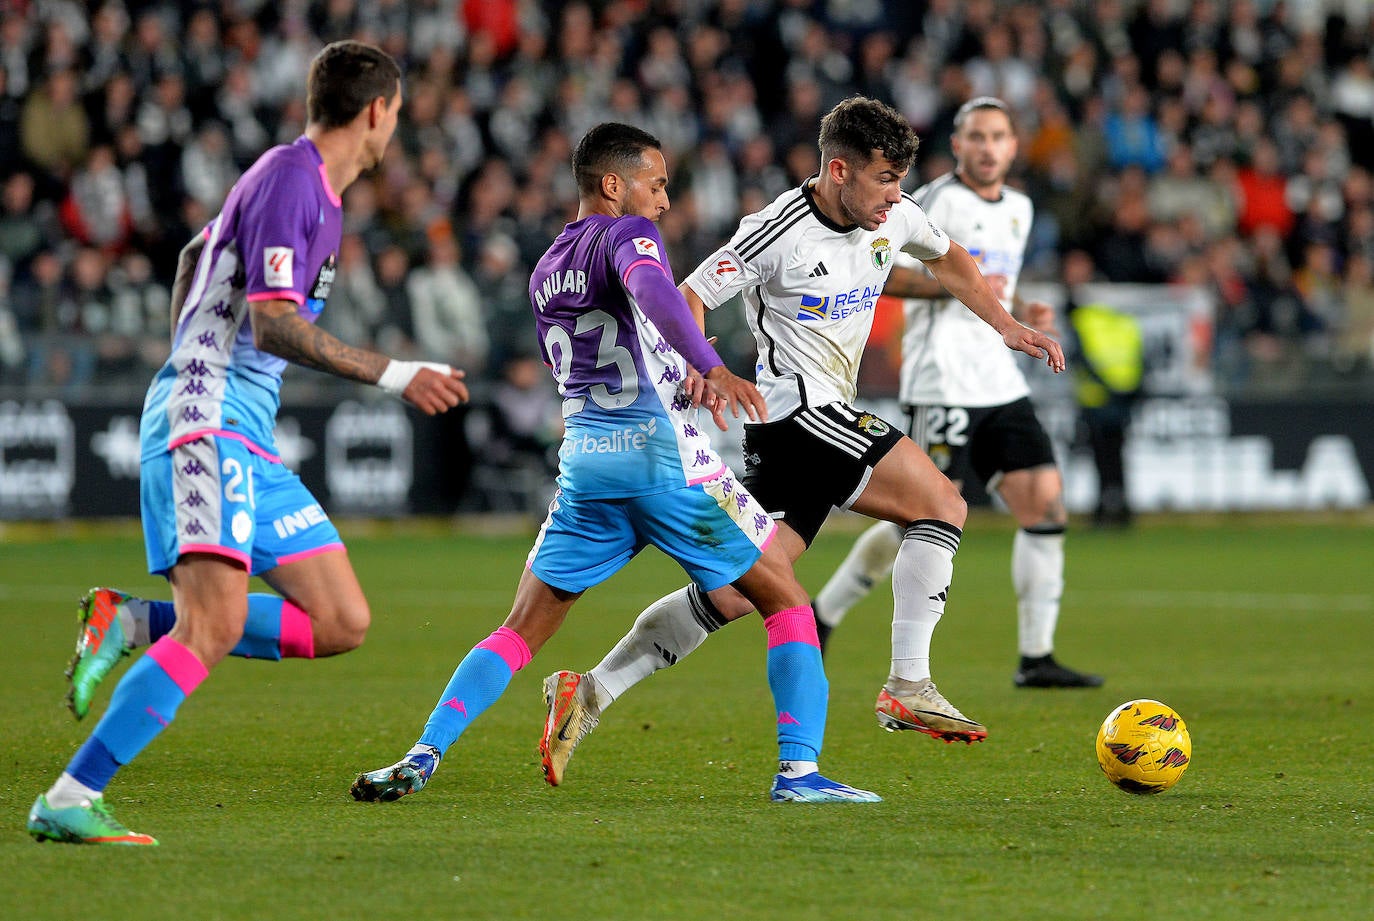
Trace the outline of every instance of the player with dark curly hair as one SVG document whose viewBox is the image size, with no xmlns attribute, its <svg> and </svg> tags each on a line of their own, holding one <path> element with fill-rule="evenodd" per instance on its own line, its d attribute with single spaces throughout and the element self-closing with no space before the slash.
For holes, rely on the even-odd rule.
<svg viewBox="0 0 1374 921">
<path fill-rule="evenodd" d="M 879 101 L 857 96 L 841 102 L 821 120 L 821 172 L 743 220 L 731 240 L 702 263 L 680 286 L 703 326 L 705 313 L 741 294 L 758 349 L 757 381 L 768 408 L 769 422 L 744 425 L 745 486 L 779 522 L 779 538 L 794 562 L 808 548 L 833 507 L 847 508 L 903 528 L 893 573 L 894 599 L 891 670 L 875 704 L 879 723 L 887 729 L 914 729 L 945 740 L 979 741 L 988 731 L 947 701 L 932 682 L 929 660 L 932 633 L 943 612 L 967 509 L 960 492 L 900 428 L 855 405 L 859 363 L 873 323 L 874 310 L 899 250 L 916 257 L 954 295 L 996 332 L 1005 346 L 1045 360 L 1057 372 L 1064 367 L 1063 351 L 1053 339 L 1018 322 L 1005 310 L 967 251 L 945 235 L 899 185 L 913 164 L 918 139 L 901 114 Z M 692 584 L 654 603 L 638 618 L 630 634 L 588 675 L 562 671 L 549 679 L 560 687 L 576 685 L 580 704 L 593 718 L 628 687 L 692 651 L 717 627 L 750 611 L 749 603 L 730 588 L 714 591 Z M 569 755 L 577 739 L 551 742 Z"/>
</svg>

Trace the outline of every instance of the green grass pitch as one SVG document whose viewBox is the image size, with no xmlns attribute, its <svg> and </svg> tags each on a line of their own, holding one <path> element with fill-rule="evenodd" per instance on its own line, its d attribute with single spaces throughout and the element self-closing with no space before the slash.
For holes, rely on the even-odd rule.
<svg viewBox="0 0 1374 921">
<path fill-rule="evenodd" d="M 935 637 L 935 676 L 949 698 L 991 729 L 985 744 L 957 746 L 877 729 L 871 705 L 887 669 L 890 592 L 874 592 L 831 639 L 829 727 L 823 769 L 886 797 L 878 806 L 770 805 L 765 796 L 776 758 L 762 627 L 756 617 L 725 629 L 696 654 L 623 697 L 579 750 L 560 789 L 544 786 L 538 764 L 542 677 L 558 667 L 590 668 L 646 603 L 683 582 L 677 568 L 653 550 L 578 603 L 564 628 L 451 752 L 427 791 L 392 805 L 354 804 L 346 790 L 355 772 L 393 762 L 412 742 L 458 659 L 503 619 L 532 535 L 481 537 L 439 524 L 345 526 L 352 558 L 373 605 L 374 625 L 363 649 L 328 661 L 270 663 L 228 660 L 182 708 L 176 724 L 115 779 L 108 796 L 123 822 L 162 839 L 157 850 L 38 845 L 23 832 L 26 810 L 80 744 L 108 702 L 112 681 L 101 690 L 89 722 L 77 725 L 61 705 L 77 596 L 97 582 L 166 597 L 166 585 L 143 574 L 141 539 L 133 528 L 15 527 L 0 531 L 0 867 L 0 917 L 45 919 L 736 918 L 1367 918 L 1373 885 L 1374 544 L 1369 517 L 1147 520 L 1130 533 L 1071 532 L 1058 654 L 1068 664 L 1108 674 L 1105 688 L 1083 691 L 1014 690 L 1015 616 L 1009 581 L 1010 521 L 982 513 L 972 520 L 958 556 L 949 609 Z M 1160 698 L 1182 713 L 1192 730 L 1194 760 L 1178 787 L 1158 797 L 1135 798 L 1111 788 L 1097 770 L 1092 740 L 1113 705 L 1140 696 Z M 815 591 L 847 549 L 855 527 L 841 520 L 800 563 L 801 580 Z"/>
</svg>

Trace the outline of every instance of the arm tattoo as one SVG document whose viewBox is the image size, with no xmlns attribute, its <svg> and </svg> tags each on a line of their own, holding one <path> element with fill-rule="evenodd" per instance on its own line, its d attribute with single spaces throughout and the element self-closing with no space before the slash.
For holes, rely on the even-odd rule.
<svg viewBox="0 0 1374 921">
<path fill-rule="evenodd" d="M 265 301 L 253 305 L 252 317 L 255 344 L 260 349 L 297 364 L 347 379 L 373 384 L 378 381 L 388 362 L 386 356 L 349 345 L 298 316 L 293 303 L 286 301 Z"/>
</svg>

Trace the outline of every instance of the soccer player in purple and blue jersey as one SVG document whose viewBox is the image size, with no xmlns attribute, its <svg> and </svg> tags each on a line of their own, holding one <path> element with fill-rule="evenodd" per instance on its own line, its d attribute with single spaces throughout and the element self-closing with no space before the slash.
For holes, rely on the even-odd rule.
<svg viewBox="0 0 1374 921">
<path fill-rule="evenodd" d="M 423 789 L 449 748 L 553 635 L 583 591 L 607 579 L 650 543 L 674 558 L 703 592 L 734 584 L 764 616 L 768 639 L 768 674 L 776 708 L 780 763 L 770 796 L 776 801 L 875 802 L 876 795 L 825 779 L 816 769 L 824 732 L 827 689 L 811 607 L 781 548 L 772 542 L 777 527 L 715 452 L 698 422 L 697 407 L 704 402 L 724 430 L 724 410 L 762 420 L 764 403 L 756 388 L 725 368 L 674 283 L 655 223 L 668 208 L 667 168 L 657 140 L 635 127 L 607 122 L 590 130 L 572 157 L 580 195 L 579 213 L 538 262 L 529 289 L 542 355 L 559 384 L 566 426 L 557 491 L 532 550 L 505 623 L 465 655 L 440 697 L 415 745 L 399 763 L 358 775 L 350 790 L 359 801 L 391 801 Z M 544 684 L 558 733 L 586 734 L 575 688 Z M 544 747 L 546 777 L 556 785 L 562 773 Z"/>
<path fill-rule="evenodd" d="M 171 723 L 181 703 L 226 654 L 271 658 L 330 655 L 359 646 L 371 616 L 336 529 L 296 475 L 282 465 L 273 438 L 282 371 L 289 361 L 387 389 L 431 415 L 468 399 L 461 370 L 399 361 L 346 345 L 314 325 L 329 294 L 341 232 L 341 193 L 362 171 L 378 165 L 395 129 L 401 102 L 399 69 L 381 50 L 356 42 L 338 42 L 323 49 L 312 62 L 308 83 L 308 123 L 304 137 L 266 152 L 238 181 L 217 218 L 183 251 L 173 303 L 173 351 L 148 391 L 142 422 L 141 502 L 149 571 L 167 576 L 174 602 L 149 602 L 98 589 L 83 606 L 83 629 L 72 671 L 74 713 L 84 715 L 93 686 L 133 644 L 153 642 L 117 685 L 108 710 L 50 790 L 36 799 L 27 828 L 39 840 L 132 845 L 156 845 L 152 837 L 130 831 L 114 819 L 102 795 L 113 776 Z M 249 575 L 259 575 L 281 595 L 248 594 Z"/>
</svg>

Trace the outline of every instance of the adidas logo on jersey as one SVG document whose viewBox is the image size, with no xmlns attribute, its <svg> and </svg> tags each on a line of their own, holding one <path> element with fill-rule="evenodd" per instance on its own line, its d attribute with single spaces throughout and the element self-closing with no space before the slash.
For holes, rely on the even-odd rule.
<svg viewBox="0 0 1374 921">
<path fill-rule="evenodd" d="M 827 276 L 829 273 L 823 262 L 819 262 L 808 275 L 807 277 L 820 277 Z"/>
</svg>

